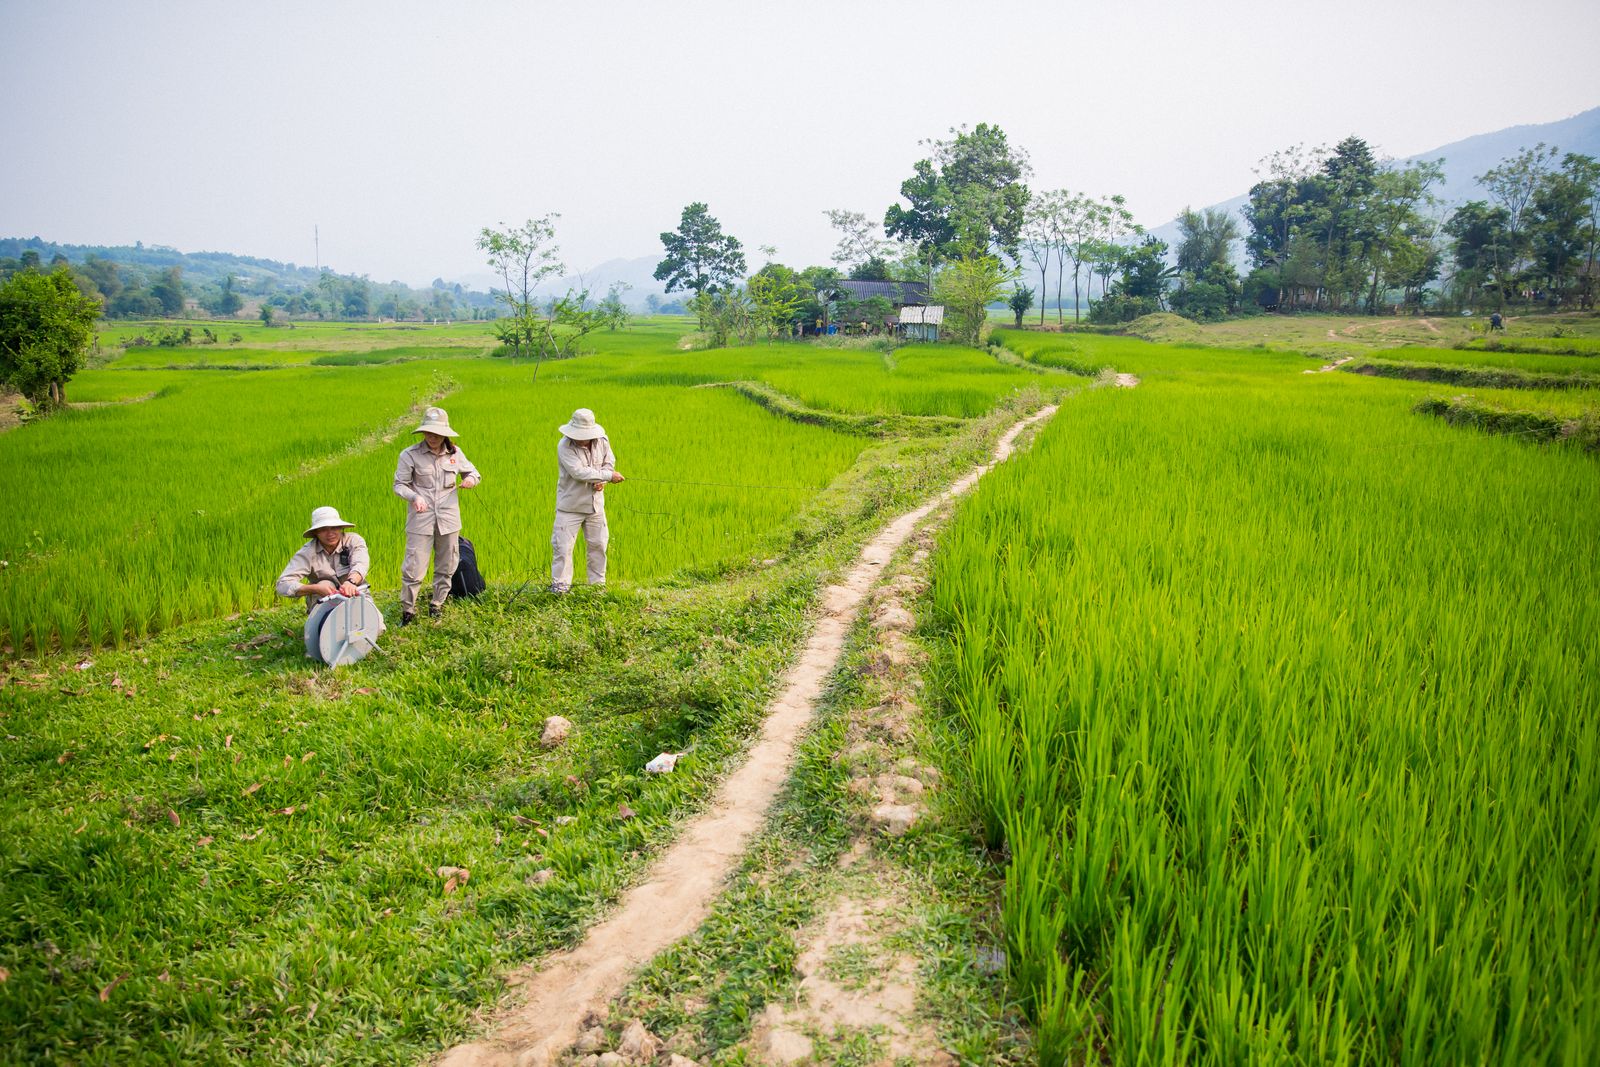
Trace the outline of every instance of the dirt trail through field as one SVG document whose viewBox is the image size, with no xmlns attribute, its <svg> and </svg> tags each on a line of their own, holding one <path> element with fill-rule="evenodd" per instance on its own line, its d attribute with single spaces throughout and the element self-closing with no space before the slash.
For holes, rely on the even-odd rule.
<svg viewBox="0 0 1600 1067">
<path fill-rule="evenodd" d="M 439 1067 L 547 1067 L 574 1041 L 590 1012 L 600 1012 L 619 993 L 635 968 L 698 927 L 786 780 L 794 749 L 835 666 L 857 614 L 885 565 L 926 516 L 950 499 L 968 491 L 989 470 L 1011 455 L 1019 434 L 1056 413 L 1052 403 L 1016 423 L 997 442 L 991 461 L 973 469 L 924 505 L 889 522 L 867 545 L 841 582 L 824 590 L 823 612 L 794 667 L 788 672 L 747 761 L 724 780 L 708 811 L 687 823 L 678 839 L 652 868 L 645 881 L 625 894 L 615 912 L 592 929 L 583 943 L 513 977 L 512 984 L 521 987 L 517 1005 L 504 1014 L 487 1040 L 453 1047 L 438 1060 Z"/>
</svg>

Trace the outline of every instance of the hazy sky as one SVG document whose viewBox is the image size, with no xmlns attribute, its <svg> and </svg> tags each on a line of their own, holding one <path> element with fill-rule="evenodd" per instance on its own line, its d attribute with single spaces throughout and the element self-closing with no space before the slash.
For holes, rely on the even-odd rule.
<svg viewBox="0 0 1600 1067">
<path fill-rule="evenodd" d="M 826 261 L 834 242 L 822 211 L 840 206 L 881 216 L 928 139 L 962 123 L 995 122 L 1032 156 L 1034 186 L 1122 194 L 1147 226 L 1245 191 L 1261 156 L 1295 142 L 1328 143 L 1354 132 L 1396 158 L 1506 126 L 1556 120 L 1600 104 L 1600 27 L 1594 0 L 1349 0 L 1336 4 L 1123 0 L 1096 5 L 1035 2 L 583 2 L 102 2 L 0 0 L 0 234 L 76 243 L 155 243 L 313 263 L 313 225 L 320 226 L 322 262 L 339 270 L 416 283 L 485 273 L 472 241 L 481 226 L 558 211 L 564 259 L 577 270 L 613 257 L 654 256 L 685 203 L 700 199 L 748 249 L 772 243 L 792 266 Z"/>
</svg>

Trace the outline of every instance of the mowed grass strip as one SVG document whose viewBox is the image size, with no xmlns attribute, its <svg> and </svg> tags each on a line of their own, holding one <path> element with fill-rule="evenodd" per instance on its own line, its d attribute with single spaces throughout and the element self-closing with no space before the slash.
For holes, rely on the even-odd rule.
<svg viewBox="0 0 1600 1067">
<path fill-rule="evenodd" d="M 1146 347 L 1139 390 L 1087 392 L 1067 405 L 1030 454 L 992 474 L 942 540 L 932 595 L 946 643 L 941 690 L 960 749 L 951 769 L 968 793 L 974 826 L 1011 856 L 1003 907 L 1012 977 L 1037 1026 L 1042 1063 L 1098 1056 L 1114 1063 L 1584 1062 L 1600 1038 L 1600 733 L 1591 728 L 1600 710 L 1600 581 L 1594 569 L 1600 496 L 1591 461 L 1574 450 L 1533 450 L 1415 417 L 1390 383 L 1305 375 L 1264 354 L 1252 373 L 1239 356 L 1200 354 Z"/>
</svg>

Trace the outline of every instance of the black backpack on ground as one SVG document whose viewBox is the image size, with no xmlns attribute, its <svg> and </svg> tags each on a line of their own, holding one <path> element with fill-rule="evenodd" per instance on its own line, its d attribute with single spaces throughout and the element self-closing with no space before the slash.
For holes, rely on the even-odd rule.
<svg viewBox="0 0 1600 1067">
<path fill-rule="evenodd" d="M 451 580 L 451 590 L 450 594 L 452 598 L 475 598 L 485 591 L 486 584 L 477 566 L 476 555 L 472 542 L 463 536 L 459 538 L 459 562 Z"/>
</svg>

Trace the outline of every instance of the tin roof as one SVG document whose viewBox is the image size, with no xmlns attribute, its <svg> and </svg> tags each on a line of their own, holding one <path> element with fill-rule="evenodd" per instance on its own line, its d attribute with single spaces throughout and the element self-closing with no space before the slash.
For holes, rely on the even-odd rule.
<svg viewBox="0 0 1600 1067">
<path fill-rule="evenodd" d="M 899 314 L 899 324 L 925 324 L 938 325 L 942 324 L 945 310 L 943 306 L 936 305 L 925 307 L 914 306 L 902 307 Z"/>
<path fill-rule="evenodd" d="M 852 299 L 859 301 L 874 297 L 883 297 L 898 305 L 926 303 L 927 287 L 925 282 L 901 281 L 861 281 L 847 280 L 835 283 L 832 287 L 836 292 L 848 293 Z"/>
</svg>

